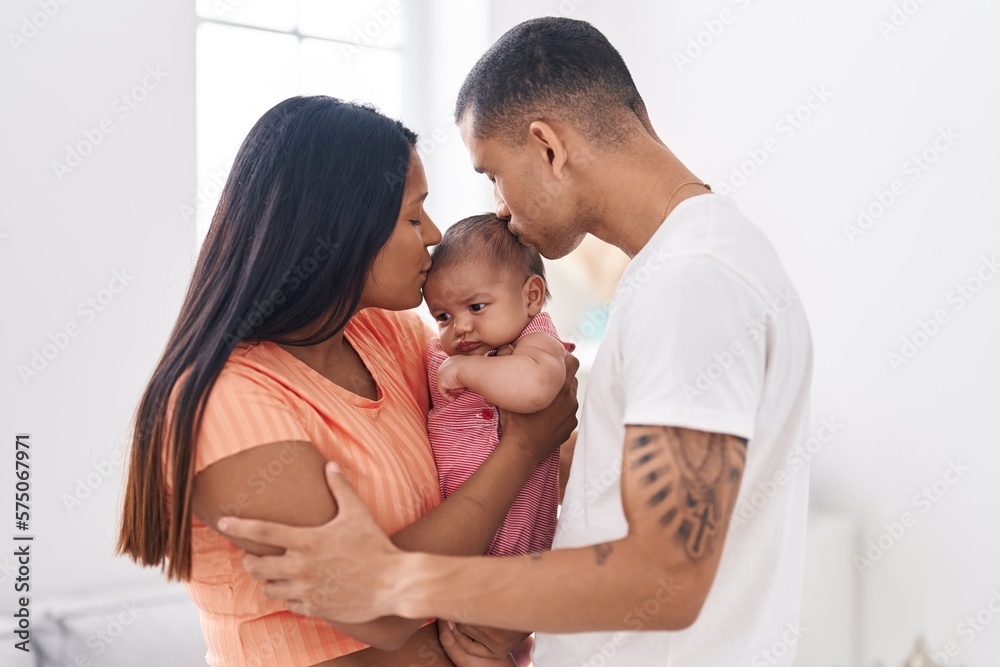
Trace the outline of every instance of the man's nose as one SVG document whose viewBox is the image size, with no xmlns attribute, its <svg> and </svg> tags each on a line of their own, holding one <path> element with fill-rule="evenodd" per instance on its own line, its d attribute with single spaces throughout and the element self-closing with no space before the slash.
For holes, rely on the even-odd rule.
<svg viewBox="0 0 1000 667">
<path fill-rule="evenodd" d="M 493 186 L 493 191 L 495 206 L 497 217 L 503 220 L 508 220 L 511 216 L 510 211 L 495 182 Z"/>
</svg>

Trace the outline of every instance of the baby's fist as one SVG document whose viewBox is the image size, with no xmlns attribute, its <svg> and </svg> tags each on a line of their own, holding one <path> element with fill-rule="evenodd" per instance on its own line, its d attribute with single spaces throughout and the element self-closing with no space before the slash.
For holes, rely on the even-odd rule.
<svg viewBox="0 0 1000 667">
<path fill-rule="evenodd" d="M 437 381 L 438 391 L 446 404 L 453 402 L 465 389 L 464 385 L 458 380 L 459 369 L 463 360 L 462 356 L 454 356 L 446 359 L 438 369 Z"/>
</svg>

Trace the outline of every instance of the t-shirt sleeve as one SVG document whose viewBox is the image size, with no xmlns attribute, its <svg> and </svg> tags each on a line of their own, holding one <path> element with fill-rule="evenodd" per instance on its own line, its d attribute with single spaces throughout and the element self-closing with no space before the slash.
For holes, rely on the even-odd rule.
<svg viewBox="0 0 1000 667">
<path fill-rule="evenodd" d="M 758 295 L 738 274 L 709 256 L 675 257 L 650 273 L 649 279 L 622 298 L 620 346 L 624 388 L 626 425 L 662 425 L 729 434 L 752 440 L 762 390 L 766 359 L 766 337 L 746 335 L 747 325 L 760 317 L 765 305 Z"/>
<path fill-rule="evenodd" d="M 219 460 L 257 446 L 284 441 L 310 441 L 288 392 L 281 384 L 263 374 L 242 366 L 227 365 L 221 372 L 208 396 L 196 442 L 195 469 L 197 473 Z"/>
</svg>

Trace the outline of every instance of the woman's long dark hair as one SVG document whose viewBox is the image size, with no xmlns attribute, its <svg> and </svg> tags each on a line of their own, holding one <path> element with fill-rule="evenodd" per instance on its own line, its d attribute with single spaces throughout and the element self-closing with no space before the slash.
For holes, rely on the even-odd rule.
<svg viewBox="0 0 1000 667">
<path fill-rule="evenodd" d="M 137 409 L 117 551 L 146 566 L 164 566 L 169 579 L 189 579 L 191 574 L 191 524 L 195 442 L 206 397 L 236 343 L 242 340 L 272 341 L 294 345 L 311 345 L 327 340 L 343 328 L 358 305 L 373 261 L 394 230 L 401 206 L 406 174 L 417 136 L 403 125 L 378 113 L 374 108 L 321 96 L 289 98 L 272 108 L 255 124 L 238 152 L 201 251 L 179 316 Z M 168 508 L 165 462 L 170 460 L 172 500 Z M 168 402 L 173 394 L 174 408 L 168 419 Z M 307 337 L 292 335 L 305 328 Z"/>
</svg>

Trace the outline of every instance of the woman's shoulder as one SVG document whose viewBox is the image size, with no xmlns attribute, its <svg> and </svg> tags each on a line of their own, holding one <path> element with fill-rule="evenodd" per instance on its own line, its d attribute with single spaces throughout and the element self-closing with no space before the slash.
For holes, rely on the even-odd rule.
<svg viewBox="0 0 1000 667">
<path fill-rule="evenodd" d="M 195 471 L 200 471 L 219 460 L 265 444 L 294 441 L 310 441 L 303 419 L 304 405 L 300 392 L 294 386 L 294 378 L 284 374 L 281 368 L 268 361 L 274 357 L 267 351 L 267 345 L 240 343 L 230 354 L 201 397 L 202 409 L 196 440 Z M 176 412 L 178 391 L 189 376 L 192 369 L 187 369 L 175 383 L 167 409 L 168 419 L 172 420 Z"/>
<path fill-rule="evenodd" d="M 248 393 L 282 395 L 286 393 L 289 381 L 275 363 L 275 355 L 267 353 L 267 343 L 251 342 L 240 342 L 234 348 L 214 378 L 205 398 L 206 409 L 210 403 L 214 408 L 224 403 L 232 405 L 231 397 L 237 398 Z M 177 392 L 190 375 L 192 368 L 187 368 L 179 376 L 173 387 L 170 398 L 170 405 L 173 405 Z"/>
</svg>

